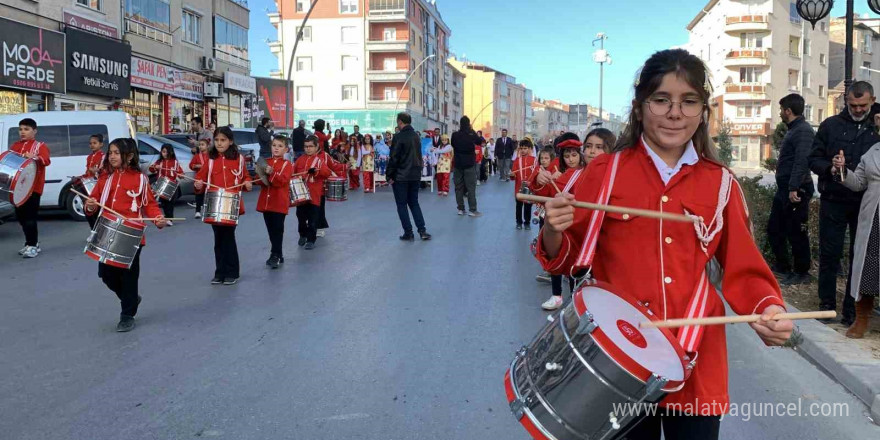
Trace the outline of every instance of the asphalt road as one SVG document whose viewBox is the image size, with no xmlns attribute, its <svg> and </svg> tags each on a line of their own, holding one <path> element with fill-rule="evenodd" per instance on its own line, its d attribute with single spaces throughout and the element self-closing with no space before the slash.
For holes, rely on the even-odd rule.
<svg viewBox="0 0 880 440">
<path fill-rule="evenodd" d="M 288 216 L 283 270 L 269 270 L 264 264 L 270 247 L 260 214 L 254 213 L 255 193 L 245 198 L 248 211 L 237 231 L 243 278 L 236 286 L 210 286 L 213 264 L 211 232 L 207 225 L 191 220 L 162 231 L 149 230 L 142 256 L 141 294 L 144 298 L 133 333 L 115 333 L 119 303 L 97 278 L 97 264 L 81 254 L 88 226 L 56 216 L 40 221 L 42 255 L 29 261 L 15 255 L 23 241 L 20 229 L 14 222 L 0 227 L 0 440 L 187 439 L 528 439 L 508 409 L 502 385 L 503 374 L 516 349 L 531 339 L 546 320 L 539 306 L 549 293 L 549 286 L 533 281 L 538 269 L 527 247 L 535 232 L 514 230 L 513 184 L 493 180 L 478 189 L 482 219 L 456 216 L 454 197 L 442 198 L 423 190 L 421 200 L 432 242 L 401 243 L 396 237 L 401 233 L 389 188 L 374 194 L 352 194 L 348 202 L 329 205 L 330 230 L 312 252 L 296 247 L 296 216 Z M 735 403 L 840 403 L 847 405 L 848 417 L 728 417 L 722 424 L 723 439 L 880 439 L 880 428 L 870 423 L 865 405 L 791 350 L 765 348 L 747 326 L 730 327 L 731 392 Z M 191 218 L 193 209 L 179 203 L 176 213 Z"/>
</svg>

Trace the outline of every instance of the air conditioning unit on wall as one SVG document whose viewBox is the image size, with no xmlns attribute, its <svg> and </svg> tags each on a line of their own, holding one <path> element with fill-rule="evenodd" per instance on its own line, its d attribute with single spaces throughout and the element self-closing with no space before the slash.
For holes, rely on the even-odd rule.
<svg viewBox="0 0 880 440">
<path fill-rule="evenodd" d="M 216 58 L 210 57 L 205 56 L 201 58 L 201 71 L 213 72 L 216 68 Z"/>
<path fill-rule="evenodd" d="M 222 83 L 216 82 L 206 82 L 204 85 L 204 96 L 211 98 L 219 98 L 223 96 L 224 91 Z"/>
</svg>

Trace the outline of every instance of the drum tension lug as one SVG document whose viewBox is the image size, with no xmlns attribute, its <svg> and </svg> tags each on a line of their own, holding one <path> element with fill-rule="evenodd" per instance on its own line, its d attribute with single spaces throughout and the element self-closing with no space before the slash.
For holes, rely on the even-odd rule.
<svg viewBox="0 0 880 440">
<path fill-rule="evenodd" d="M 513 414 L 518 421 L 524 416 L 524 411 L 525 405 L 523 401 L 518 398 L 516 398 L 510 402 L 510 408 Z"/>
<path fill-rule="evenodd" d="M 668 379 L 653 373 L 646 384 L 645 399 L 651 401 L 662 396 L 663 392 L 662 390 L 664 386 L 668 383 Z"/>
<path fill-rule="evenodd" d="M 576 333 L 580 335 L 591 333 L 599 326 L 595 322 L 591 313 L 587 312 L 579 318 L 579 324 Z"/>
</svg>

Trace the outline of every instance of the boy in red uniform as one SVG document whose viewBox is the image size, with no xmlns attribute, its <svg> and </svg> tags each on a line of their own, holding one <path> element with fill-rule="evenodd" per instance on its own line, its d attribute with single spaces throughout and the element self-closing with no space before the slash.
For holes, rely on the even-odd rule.
<svg viewBox="0 0 880 440">
<path fill-rule="evenodd" d="M 298 246 L 304 246 L 308 250 L 314 249 L 317 236 L 317 231 L 319 219 L 319 208 L 324 202 L 324 180 L 332 174 L 327 162 L 332 159 L 326 153 L 318 154 L 318 148 L 319 139 L 315 136 L 308 136 L 304 143 L 305 155 L 301 156 L 294 164 L 294 174 L 306 174 L 306 181 L 311 197 L 310 202 L 297 206 L 297 214 L 299 235 Z"/>
<path fill-rule="evenodd" d="M 85 203 L 85 212 L 90 215 L 98 215 L 99 203 L 127 218 L 139 218 L 145 215 L 155 219 L 154 224 L 161 229 L 166 223 L 151 192 L 148 181 L 140 171 L 137 145 L 132 139 L 120 138 L 111 142 L 108 148 L 107 159 L 102 168 L 98 182 Z M 100 263 L 98 273 L 105 285 L 116 294 L 120 301 L 121 307 L 120 320 L 115 329 L 119 332 L 131 331 L 135 325 L 134 319 L 141 301 L 138 289 L 139 271 L 140 273 L 139 259 L 142 249 L 146 243 L 143 237 L 131 266 L 127 269 Z"/>
<path fill-rule="evenodd" d="M 90 137 L 89 145 L 91 152 L 87 157 L 86 170 L 82 177 L 91 178 L 97 178 L 100 170 L 102 167 L 104 159 L 103 145 L 104 139 L 102 134 L 95 134 Z"/>
<path fill-rule="evenodd" d="M 9 150 L 34 161 L 36 168 L 36 174 L 34 178 L 32 195 L 21 206 L 15 207 L 15 214 L 21 226 L 25 236 L 25 245 L 18 253 L 25 258 L 36 258 L 40 252 L 37 222 L 37 218 L 41 196 L 43 192 L 45 183 L 45 168 L 51 164 L 49 148 L 42 142 L 35 140 L 37 132 L 37 122 L 30 118 L 24 118 L 19 123 L 19 133 L 20 139 L 10 146 Z"/>
<path fill-rule="evenodd" d="M 532 156 L 533 146 L 530 140 L 526 139 L 519 142 L 517 159 L 513 163 L 511 174 L 515 180 L 515 184 L 514 188 L 515 194 L 519 193 L 523 183 L 531 176 L 536 164 L 536 158 Z M 521 201 L 515 198 L 516 208 L 516 229 L 520 230 L 524 227 L 527 231 L 531 229 L 531 213 L 532 205 Z"/>
<path fill-rule="evenodd" d="M 290 181 L 293 174 L 293 164 L 283 158 L 288 151 L 287 138 L 283 136 L 274 136 L 271 148 L 272 157 L 267 160 L 267 166 L 266 170 L 269 186 L 265 186 L 261 180 L 257 180 L 257 184 L 262 186 L 258 201 L 256 210 L 263 213 L 264 220 L 271 244 L 270 258 L 265 263 L 273 269 L 277 269 L 284 261 L 283 254 L 283 240 L 285 219 L 289 212 L 290 200 Z"/>
<path fill-rule="evenodd" d="M 725 305 L 708 280 L 707 264 L 715 257 L 723 269 L 722 294 L 736 314 L 762 314 L 762 319 L 750 325 L 766 345 L 782 345 L 791 337 L 792 321 L 770 319 L 785 309 L 776 280 L 753 241 L 744 200 L 736 180 L 717 159 L 717 152 L 709 137 L 711 87 L 703 61 L 681 49 L 658 51 L 644 65 L 636 82 L 629 125 L 614 153 L 597 156 L 571 193 L 558 194 L 546 204 L 545 226 L 539 237 L 537 258 L 547 270 L 556 275 L 591 267 L 594 278 L 607 282 L 649 306 L 660 319 L 725 315 Z M 660 439 L 661 427 L 665 438 L 711 440 L 719 438 L 720 416 L 726 413 L 729 405 L 725 325 L 680 328 L 674 332 L 683 349 L 697 357 L 696 365 L 682 389 L 666 396 L 657 414 L 646 416 L 626 436 L 631 439 Z M 578 200 L 691 215 L 699 224 L 655 220 L 635 215 L 577 209 L 571 203 Z M 669 410 L 670 403 L 682 408 L 694 408 L 693 413 Z"/>
<path fill-rule="evenodd" d="M 193 156 L 189 165 L 190 170 L 197 172 L 208 162 L 208 154 L 207 152 L 210 145 L 210 140 L 206 139 L 200 139 L 198 142 L 198 153 Z M 194 219 L 201 219 L 201 212 L 205 197 L 205 193 L 204 189 L 194 189 L 195 201 L 195 211 Z"/>
</svg>

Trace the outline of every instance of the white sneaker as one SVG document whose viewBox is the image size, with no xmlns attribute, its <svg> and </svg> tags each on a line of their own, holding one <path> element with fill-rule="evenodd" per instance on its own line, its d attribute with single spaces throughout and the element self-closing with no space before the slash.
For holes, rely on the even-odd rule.
<svg viewBox="0 0 880 440">
<path fill-rule="evenodd" d="M 537 281 L 542 282 L 548 283 L 551 281 L 550 274 L 545 272 L 544 273 L 537 275 L 536 278 Z"/>
<path fill-rule="evenodd" d="M 318 229 L 316 235 L 318 237 L 325 237 L 325 230 L 323 229 Z"/>
<path fill-rule="evenodd" d="M 168 222 L 167 220 L 167 226 L 170 227 L 174 226 L 173 222 L 169 220 Z"/>
<path fill-rule="evenodd" d="M 482 216 L 482 213 L 478 211 L 469 211 L 468 214 L 468 216 L 473 217 L 478 217 Z"/>
<path fill-rule="evenodd" d="M 25 258 L 34 258 L 38 256 L 39 252 L 35 246 L 28 246 L 22 255 Z"/>
<path fill-rule="evenodd" d="M 563 303 L 562 297 L 553 295 L 546 301 L 542 305 L 542 309 L 550 311 L 555 310 L 561 307 Z"/>
<path fill-rule="evenodd" d="M 20 255 L 24 255 L 28 248 L 28 247 L 26 244 L 23 248 L 18 251 L 19 256 Z M 38 242 L 35 248 L 36 248 L 36 252 L 39 254 L 41 252 L 40 243 Z"/>
<path fill-rule="evenodd" d="M 463 210 L 458 210 L 457 213 L 457 215 L 461 216 L 465 215 L 465 211 Z"/>
<path fill-rule="evenodd" d="M 481 182 L 479 180 L 476 182 L 476 186 L 481 186 Z"/>
<path fill-rule="evenodd" d="M 196 212 L 194 216 L 195 219 L 201 219 L 202 217 L 201 213 L 200 212 Z"/>
</svg>

